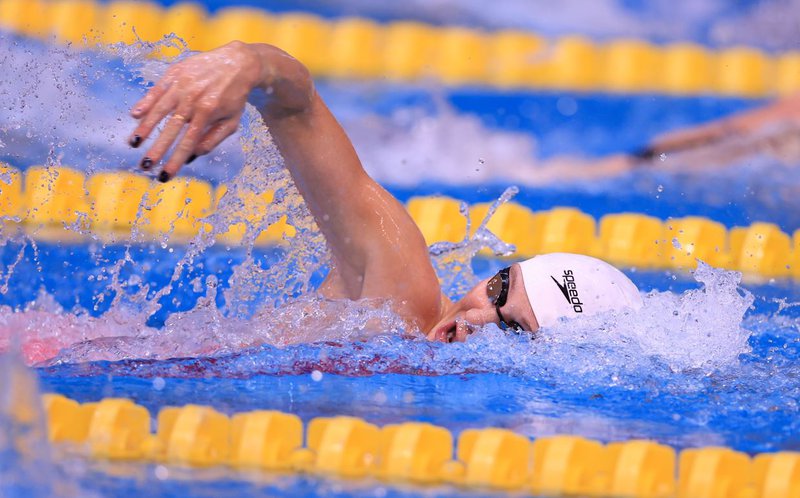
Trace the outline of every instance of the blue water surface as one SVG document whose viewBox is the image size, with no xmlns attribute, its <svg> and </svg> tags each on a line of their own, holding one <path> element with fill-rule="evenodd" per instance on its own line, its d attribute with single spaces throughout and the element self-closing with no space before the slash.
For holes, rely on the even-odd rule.
<svg viewBox="0 0 800 498">
<path fill-rule="evenodd" d="M 355 415 L 379 425 L 414 420 L 431 422 L 458 433 L 467 428 L 506 427 L 535 438 L 555 434 L 578 434 L 606 442 L 646 437 L 680 448 L 721 444 L 749 453 L 800 449 L 800 408 L 798 306 L 780 310 L 780 301 L 800 302 L 799 285 L 788 280 L 744 285 L 757 296 L 742 325 L 748 332 L 747 347 L 734 361 L 703 369 L 671 369 L 662 357 L 614 356 L 598 344 L 573 349 L 580 362 L 556 364 L 528 336 L 507 337 L 492 329 L 463 344 L 449 345 L 387 335 L 356 342 L 333 341 L 280 348 L 264 345 L 211 357 L 70 364 L 36 368 L 43 391 L 62 393 L 83 402 L 111 396 L 129 397 L 155 414 L 162 407 L 195 403 L 208 404 L 228 414 L 251 409 L 276 409 L 297 414 L 305 421 L 318 416 Z M 502 93 L 482 88 L 441 90 L 447 105 L 460 112 L 477 114 L 486 127 L 535 135 L 542 158 L 570 152 L 593 156 L 638 150 L 659 133 L 754 107 L 761 101 L 705 97 L 624 96 L 537 92 Z M 658 171 L 589 184 L 523 188 L 515 200 L 533 209 L 573 205 L 597 217 L 610 212 L 634 211 L 663 218 L 700 214 L 732 226 L 768 219 L 790 232 L 800 226 L 800 210 L 791 177 L 735 177 L 676 178 Z M 188 247 L 182 243 L 118 245 L 90 241 L 75 243 L 9 242 L 0 251 L 0 261 L 10 289 L 0 296 L 0 304 L 23 310 L 44 291 L 67 312 L 98 316 L 108 311 L 115 293 L 108 289 L 109 268 L 127 252 L 134 264 L 124 266 L 120 280 L 138 279 L 151 285 L 150 297 L 166 284 Z M 421 489 L 282 476 L 246 476 L 218 469 L 194 473 L 172 468 L 168 479 L 156 478 L 156 467 L 144 465 L 117 466 L 82 463 L 90 466 L 76 477 L 80 485 L 103 494 L 168 496 L 228 494 L 366 496 L 415 496 Z M 247 257 L 242 249 L 218 245 L 202 253 L 160 301 L 161 308 L 147 319 L 147 325 L 160 328 L 171 314 L 192 309 L 204 291 L 191 283 L 214 275 L 225 287 L 234 267 Z M 347 90 L 323 83 L 320 90 L 333 105 L 353 114 L 369 112 L 388 117 L 396 109 L 410 106 L 436 108 L 435 99 L 416 87 L 389 86 L 367 91 L 357 86 Z M 443 194 L 473 202 L 494 201 L 508 184 L 498 182 L 474 187 L 427 183 L 410 187 L 390 186 L 390 191 L 403 201 L 415 195 Z M 684 273 L 628 271 L 641 290 L 682 292 L 699 285 Z M 282 262 L 283 248 L 256 249 L 254 257 L 264 268 Z M 479 277 L 486 277 L 508 262 L 479 258 L 472 263 Z M 595 357 L 615 361 L 588 374 L 583 367 Z M 576 113 L 567 117 L 559 111 L 558 99 L 572 99 Z M 22 169 L 36 163 L 34 159 L 0 156 Z M 447 488 L 429 491 L 438 494 L 460 494 L 459 490 Z M 97 88 L 107 101 L 121 94 Z M 771 195 L 784 182 L 788 189 Z M 220 291 L 216 304 L 224 305 Z"/>
<path fill-rule="evenodd" d="M 296 413 L 306 421 L 316 416 L 355 415 L 381 425 L 409 420 L 428 421 L 458 432 L 471 427 L 507 427 L 536 437 L 556 432 L 581 434 L 606 441 L 635 438 L 652 438 L 679 448 L 701 444 L 722 444 L 750 452 L 797 449 L 800 443 L 796 401 L 800 385 L 788 375 L 763 385 L 762 373 L 796 370 L 800 355 L 800 335 L 796 326 L 800 307 L 791 307 L 776 315 L 781 298 L 790 303 L 800 301 L 800 287 L 791 281 L 745 285 L 757 297 L 743 325 L 750 330 L 750 352 L 741 354 L 736 365 L 722 366 L 711 372 L 667 371 L 654 358 L 652 367 L 611 369 L 595 377 L 535 361 L 516 366 L 513 354 L 495 357 L 477 355 L 469 344 L 447 345 L 393 335 L 356 342 L 331 342 L 283 347 L 261 346 L 209 358 L 80 363 L 39 369 L 44 390 L 59 392 L 83 402 L 111 396 L 129 397 L 156 413 L 161 407 L 191 403 L 208 404 L 226 413 L 262 408 Z M 106 302 L 95 305 L 97 295 L 106 291 L 106 282 L 86 277 L 100 272 L 98 262 L 118 257 L 123 248 L 115 246 L 92 250 L 84 245 L 39 244 L 36 258 L 26 252 L 10 282 L 15 291 L 2 296 L 1 302 L 18 308 L 35 299 L 40 289 L 47 289 L 61 305 L 97 316 L 107 310 Z M 224 289 L 232 266 L 243 258 L 243 250 L 220 247 L 209 250 L 194 264 L 203 269 L 187 272 L 161 301 L 165 307 L 147 323 L 159 328 L 168 314 L 193 308 L 200 294 L 188 283 L 199 274 L 218 276 Z M 154 264 L 138 269 L 140 278 L 158 285 L 166 283 L 168 271 L 182 255 L 180 245 L 170 252 L 157 246 L 133 246 L 134 256 Z M 670 291 L 679 293 L 699 286 L 684 273 L 634 271 L 629 274 L 642 291 Z M 472 263 L 479 276 L 489 275 L 508 262 L 480 257 Z M 279 262 L 280 249 L 259 250 L 266 266 Z M 526 336 L 513 339 L 507 346 L 527 351 L 532 341 Z M 312 378 L 313 371 L 323 372 L 322 381 Z M 68 285 L 69 280 L 85 283 L 77 287 Z"/>
</svg>

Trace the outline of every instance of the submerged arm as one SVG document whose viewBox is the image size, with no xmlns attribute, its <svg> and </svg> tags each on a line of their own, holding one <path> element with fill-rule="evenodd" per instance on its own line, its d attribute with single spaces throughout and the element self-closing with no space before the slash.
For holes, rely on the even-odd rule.
<svg viewBox="0 0 800 498">
<path fill-rule="evenodd" d="M 441 304 L 441 292 L 421 233 L 402 205 L 366 174 L 347 135 L 316 93 L 310 76 L 304 66 L 281 50 L 268 45 L 235 42 L 219 49 L 192 57 L 173 66 L 143 99 L 134 106 L 133 115 L 142 121 L 130 141 L 136 147 L 165 116 L 171 114 L 163 130 L 146 155 L 141 166 L 151 166 L 163 158 L 172 143 L 184 132 L 158 178 L 165 181 L 175 175 L 183 164 L 198 154 L 207 153 L 235 130 L 248 95 L 254 89 L 263 90 L 269 99 L 260 110 L 298 188 L 331 248 L 336 266 L 336 285 L 329 285 L 322 289 L 333 297 L 391 299 L 397 312 L 422 330 L 430 328 L 438 318 Z"/>
</svg>

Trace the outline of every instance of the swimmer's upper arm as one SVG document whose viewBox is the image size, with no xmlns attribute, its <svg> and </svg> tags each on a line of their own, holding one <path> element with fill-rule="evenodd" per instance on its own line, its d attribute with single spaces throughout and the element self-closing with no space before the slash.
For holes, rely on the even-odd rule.
<svg viewBox="0 0 800 498">
<path fill-rule="evenodd" d="M 402 204 L 367 175 L 347 135 L 316 93 L 308 108 L 301 112 L 285 116 L 276 117 L 267 111 L 262 112 L 298 188 L 328 242 L 334 257 L 337 273 L 335 289 L 351 299 L 370 297 L 389 298 L 395 302 L 395 309 L 423 330 L 434 320 L 440 305 L 440 287 L 429 258 L 426 244 L 419 230 Z"/>
</svg>

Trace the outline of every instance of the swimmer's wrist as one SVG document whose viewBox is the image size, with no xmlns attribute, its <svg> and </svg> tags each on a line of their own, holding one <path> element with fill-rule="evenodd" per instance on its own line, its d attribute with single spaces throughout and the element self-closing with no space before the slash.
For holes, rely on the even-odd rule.
<svg viewBox="0 0 800 498">
<path fill-rule="evenodd" d="M 279 48 L 265 44 L 250 44 L 246 46 L 256 55 L 258 66 L 257 70 L 259 75 L 252 89 L 263 91 L 269 98 L 265 109 L 276 116 L 303 112 L 311 106 L 315 92 L 313 81 L 309 71 L 301 62 Z"/>
</svg>

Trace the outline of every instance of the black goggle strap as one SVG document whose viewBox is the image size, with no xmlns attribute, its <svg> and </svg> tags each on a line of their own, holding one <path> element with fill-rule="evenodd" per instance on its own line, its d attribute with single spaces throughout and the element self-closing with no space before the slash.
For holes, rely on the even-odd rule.
<svg viewBox="0 0 800 498">
<path fill-rule="evenodd" d="M 518 332 L 522 330 L 521 325 L 515 321 L 507 321 L 503 316 L 500 310 L 500 306 L 496 306 L 496 312 L 500 321 L 500 325 L 501 329 L 505 330 L 509 329 L 513 331 Z"/>
<path fill-rule="evenodd" d="M 496 273 L 500 276 L 500 280 L 503 284 L 500 288 L 500 294 L 497 298 L 497 302 L 493 304 L 498 307 L 505 305 L 508 298 L 508 287 L 512 279 L 508 277 L 512 267 L 508 266 Z"/>
</svg>

